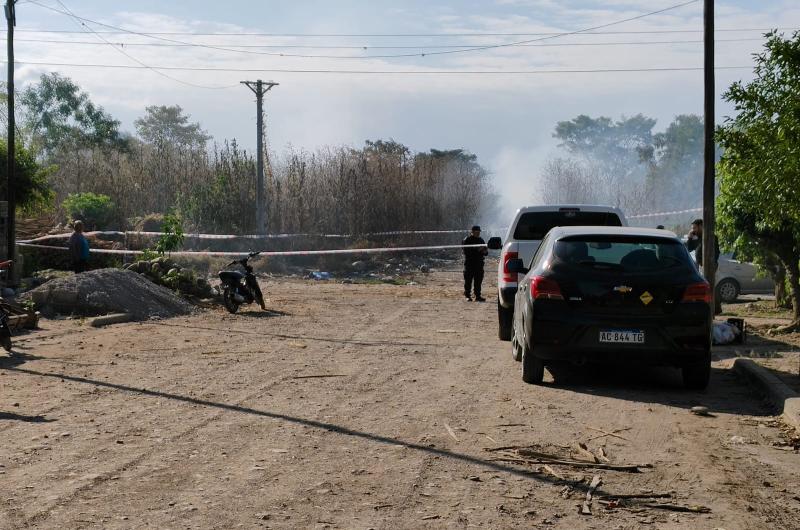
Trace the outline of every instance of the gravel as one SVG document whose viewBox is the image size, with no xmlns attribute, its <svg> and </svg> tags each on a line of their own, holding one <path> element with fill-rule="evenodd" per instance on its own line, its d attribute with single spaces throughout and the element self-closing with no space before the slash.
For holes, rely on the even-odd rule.
<svg viewBox="0 0 800 530">
<path fill-rule="evenodd" d="M 58 314 L 70 314 L 80 316 L 95 316 L 113 313 L 130 313 L 137 321 L 155 317 L 166 318 L 191 313 L 195 308 L 173 292 L 152 282 L 144 277 L 131 271 L 109 268 L 91 271 L 53 280 L 23 295 L 23 299 L 30 299 L 36 304 L 36 309 L 46 316 Z"/>
</svg>

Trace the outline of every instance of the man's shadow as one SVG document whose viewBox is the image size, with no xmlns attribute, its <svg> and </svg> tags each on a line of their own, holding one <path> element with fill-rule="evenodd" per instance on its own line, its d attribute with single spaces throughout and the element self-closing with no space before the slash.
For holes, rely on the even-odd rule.
<svg viewBox="0 0 800 530">
<path fill-rule="evenodd" d="M 22 352 L 21 352 L 12 348 L 12 351 L 7 353 L 5 356 L 0 354 L 0 369 L 12 368 L 24 364 L 25 362 L 44 359 L 45 358 Z"/>
</svg>

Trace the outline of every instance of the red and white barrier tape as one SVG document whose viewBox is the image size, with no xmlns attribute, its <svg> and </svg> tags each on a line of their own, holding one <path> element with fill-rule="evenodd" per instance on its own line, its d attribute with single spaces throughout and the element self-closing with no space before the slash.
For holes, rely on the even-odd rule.
<svg viewBox="0 0 800 530">
<path fill-rule="evenodd" d="M 260 252 L 260 256 L 301 256 L 324 255 L 361 254 L 413 251 L 420 251 L 450 249 L 477 248 L 485 248 L 486 244 L 476 245 L 450 245 L 378 248 L 356 249 L 315 250 L 295 251 L 268 251 Z M 247 256 L 249 252 L 232 252 L 226 251 L 222 252 L 204 251 L 178 251 L 167 253 L 171 256 L 197 256 L 230 257 Z M 91 253 L 100 254 L 141 255 L 145 251 L 114 249 L 90 249 Z M 20 242 L 17 246 L 28 248 L 34 248 L 67 251 L 67 247 L 34 244 L 36 243 Z"/>
<path fill-rule="evenodd" d="M 439 234 L 466 234 L 470 230 L 412 230 L 373 232 L 358 235 L 350 234 L 322 234 L 306 233 L 286 234 L 248 235 L 188 233 L 184 234 L 187 238 L 208 240 L 263 239 L 285 239 L 297 237 L 344 238 L 367 236 L 413 235 L 418 234 L 426 235 Z M 95 235 L 138 236 L 157 237 L 163 235 L 161 232 L 139 231 L 95 231 L 86 233 L 86 235 Z M 29 240 L 20 241 L 20 243 L 33 243 L 55 238 L 68 238 L 72 232 L 53 234 Z"/>
<path fill-rule="evenodd" d="M 666 212 L 661 212 L 645 214 L 639 214 L 627 216 L 627 219 L 652 218 L 657 217 L 662 217 L 674 215 L 681 214 L 696 212 L 702 212 L 703 208 L 694 208 L 690 209 Z"/>
</svg>

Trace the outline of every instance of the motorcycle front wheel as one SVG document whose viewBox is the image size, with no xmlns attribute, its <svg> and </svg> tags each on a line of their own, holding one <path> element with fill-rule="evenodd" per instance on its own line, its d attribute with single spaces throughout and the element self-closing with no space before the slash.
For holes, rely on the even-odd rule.
<svg viewBox="0 0 800 530">
<path fill-rule="evenodd" d="M 239 308 L 239 304 L 234 298 L 234 290 L 229 288 L 225 288 L 223 292 L 223 303 L 225 307 L 231 314 L 235 314 Z"/>
</svg>

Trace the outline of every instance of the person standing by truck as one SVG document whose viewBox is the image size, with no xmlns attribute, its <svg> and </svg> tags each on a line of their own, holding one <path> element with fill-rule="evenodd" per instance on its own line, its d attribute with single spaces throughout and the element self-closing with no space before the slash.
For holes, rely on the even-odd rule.
<svg viewBox="0 0 800 530">
<path fill-rule="evenodd" d="M 84 227 L 83 222 L 76 219 L 73 223 L 73 232 L 69 239 L 68 246 L 72 264 L 72 268 L 75 273 L 80 273 L 88 270 L 89 250 L 89 244 L 87 239 L 83 234 Z"/>
<path fill-rule="evenodd" d="M 698 218 L 693 221 L 689 232 L 687 236 L 686 246 L 689 252 L 695 251 L 695 260 L 702 272 L 703 262 L 703 219 Z M 717 238 L 713 236 L 715 258 L 714 265 L 716 271 L 720 254 L 720 249 Z M 722 314 L 721 298 L 717 292 L 714 297 L 715 305 L 715 315 Z"/>
<path fill-rule="evenodd" d="M 475 297 L 475 301 L 482 302 L 486 301 L 481 295 L 481 289 L 484 273 L 484 259 L 488 252 L 487 247 L 475 247 L 467 248 L 468 245 L 485 245 L 485 241 L 480 237 L 481 231 L 481 227 L 476 225 L 471 228 L 471 233 L 462 241 L 464 257 L 464 295 L 467 301 L 472 301 L 471 293 L 474 292 Z"/>
</svg>

